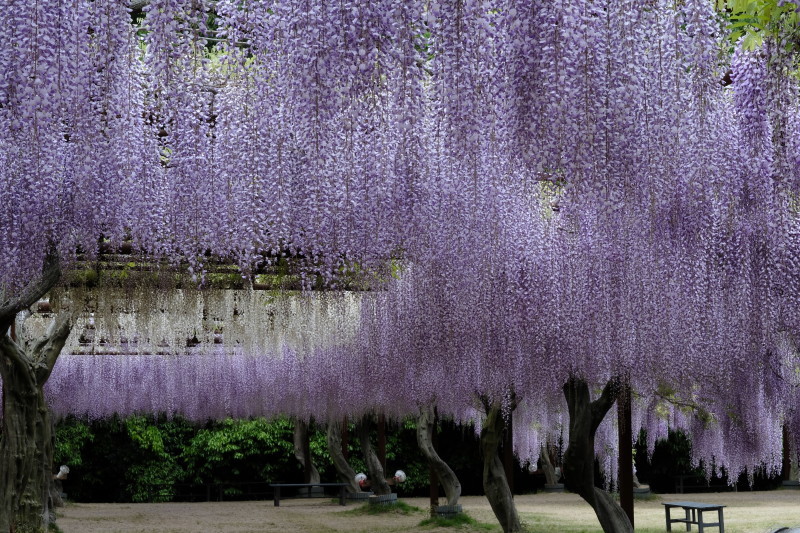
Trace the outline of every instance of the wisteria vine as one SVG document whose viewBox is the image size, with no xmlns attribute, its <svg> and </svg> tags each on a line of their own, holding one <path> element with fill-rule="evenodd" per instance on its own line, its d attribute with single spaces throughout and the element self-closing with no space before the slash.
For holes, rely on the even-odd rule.
<svg viewBox="0 0 800 533">
<path fill-rule="evenodd" d="M 202 290 L 210 262 L 233 263 L 250 284 L 264 267 L 287 257 L 302 264 L 307 289 L 316 275 L 333 288 L 352 270 L 375 272 L 379 282 L 359 301 L 357 317 L 336 321 L 302 350 L 264 326 L 266 305 L 249 292 L 208 319 L 210 297 L 189 296 L 193 305 L 144 305 L 96 317 L 97 341 L 135 355 L 64 357 L 50 383 L 54 409 L 99 416 L 115 411 L 162 410 L 195 418 L 285 413 L 326 418 L 377 408 L 400 417 L 431 401 L 461 420 L 473 416 L 480 395 L 522 398 L 516 416 L 540 428 L 518 437 L 521 457 L 537 454 L 540 440 L 564 429 L 560 385 L 576 376 L 599 388 L 612 377 L 625 377 L 640 396 L 636 417 L 652 437 L 665 435 L 664 424 L 691 429 L 697 456 L 736 471 L 778 461 L 776 437 L 785 423 L 800 440 L 795 341 L 800 333 L 800 234 L 797 211 L 799 146 L 796 88 L 767 51 L 738 50 L 729 61 L 719 44 L 721 26 L 706 1 L 482 0 L 338 2 L 153 0 L 137 28 L 121 0 L 14 2 L 0 36 L 0 291 L 11 295 L 39 272 L 45 254 L 55 245 L 69 266 L 95 258 L 101 242 L 133 243 L 132 261 L 187 267 Z M 84 316 L 76 335 L 84 334 L 90 318 Z M 730 67 L 732 87 L 720 83 Z"/>
</svg>

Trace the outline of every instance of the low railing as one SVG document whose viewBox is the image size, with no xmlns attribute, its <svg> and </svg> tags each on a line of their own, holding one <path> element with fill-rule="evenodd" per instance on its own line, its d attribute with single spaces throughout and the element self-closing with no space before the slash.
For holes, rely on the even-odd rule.
<svg viewBox="0 0 800 533">
<path fill-rule="evenodd" d="M 176 502 L 227 501 L 262 500 L 273 499 L 274 491 L 267 480 L 263 482 L 238 482 L 191 484 L 152 484 L 148 501 L 159 502 L 169 501 Z"/>
</svg>

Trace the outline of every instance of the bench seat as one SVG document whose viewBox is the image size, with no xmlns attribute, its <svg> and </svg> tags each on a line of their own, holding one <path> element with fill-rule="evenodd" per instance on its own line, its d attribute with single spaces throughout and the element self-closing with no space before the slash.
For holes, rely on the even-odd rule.
<svg viewBox="0 0 800 533">
<path fill-rule="evenodd" d="M 345 488 L 349 485 L 346 483 L 271 483 L 270 485 L 274 490 L 274 506 L 279 506 L 281 497 L 281 488 L 299 488 L 328 487 L 337 487 L 339 490 L 339 504 L 343 506 L 346 505 L 345 494 Z"/>
</svg>

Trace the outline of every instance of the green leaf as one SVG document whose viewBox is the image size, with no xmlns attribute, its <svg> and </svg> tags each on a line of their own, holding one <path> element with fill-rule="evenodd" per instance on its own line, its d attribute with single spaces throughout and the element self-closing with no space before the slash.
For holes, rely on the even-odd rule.
<svg viewBox="0 0 800 533">
<path fill-rule="evenodd" d="M 759 47 L 763 44 L 763 36 L 759 33 L 748 33 L 745 37 L 743 41 L 742 46 L 745 50 L 753 50 Z"/>
</svg>

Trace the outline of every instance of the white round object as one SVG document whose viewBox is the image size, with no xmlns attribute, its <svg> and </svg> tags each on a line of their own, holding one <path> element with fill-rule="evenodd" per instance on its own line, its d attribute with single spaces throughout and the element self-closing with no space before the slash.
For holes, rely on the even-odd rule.
<svg viewBox="0 0 800 533">
<path fill-rule="evenodd" d="M 61 465 L 58 474 L 56 475 L 56 479 L 62 480 L 67 478 L 68 473 L 69 475 L 70 469 L 65 465 Z"/>
<path fill-rule="evenodd" d="M 364 481 L 366 481 L 367 477 L 364 473 L 357 473 L 355 477 L 355 481 L 360 484 L 361 483 Z"/>
<path fill-rule="evenodd" d="M 400 483 L 404 482 L 407 478 L 406 473 L 401 470 L 399 470 L 395 472 L 395 479 Z"/>
</svg>

